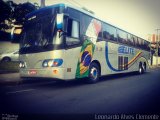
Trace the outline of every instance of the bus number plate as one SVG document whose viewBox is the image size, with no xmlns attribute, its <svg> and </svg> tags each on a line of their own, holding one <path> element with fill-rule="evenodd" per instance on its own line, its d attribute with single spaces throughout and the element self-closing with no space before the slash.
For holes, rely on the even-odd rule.
<svg viewBox="0 0 160 120">
<path fill-rule="evenodd" d="M 37 73 L 37 71 L 35 70 L 31 70 L 27 73 L 29 73 L 29 75 L 36 75 Z"/>
</svg>

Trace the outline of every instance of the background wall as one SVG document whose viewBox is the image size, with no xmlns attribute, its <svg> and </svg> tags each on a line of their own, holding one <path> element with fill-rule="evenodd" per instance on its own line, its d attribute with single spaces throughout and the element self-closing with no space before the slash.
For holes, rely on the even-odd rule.
<svg viewBox="0 0 160 120">
<path fill-rule="evenodd" d="M 153 65 L 156 65 L 157 57 L 155 56 L 153 56 Z M 158 57 L 158 63 L 160 66 L 160 57 Z"/>
</svg>

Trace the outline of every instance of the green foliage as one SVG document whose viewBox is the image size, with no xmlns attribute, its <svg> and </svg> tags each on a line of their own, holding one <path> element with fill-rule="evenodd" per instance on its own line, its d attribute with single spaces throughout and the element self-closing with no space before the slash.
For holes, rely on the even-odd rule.
<svg viewBox="0 0 160 120">
<path fill-rule="evenodd" d="M 33 4 L 29 2 L 17 4 L 12 1 L 9 1 L 5 2 L 2 0 L 0 0 L 0 41 L 9 41 L 11 40 L 10 33 L 10 32 L 14 25 L 18 25 L 23 26 L 25 20 L 25 16 L 29 13 L 30 13 L 38 9 L 39 9 L 39 7 L 37 3 Z M 19 40 L 18 38 L 21 36 L 19 34 L 19 36 L 16 41 L 20 41 Z M 15 41 L 10 41 L 13 42 Z"/>
<path fill-rule="evenodd" d="M 9 18 L 11 13 L 11 9 L 10 5 L 6 2 L 5 2 L 2 0 L 0 0 L 0 23 L 1 23 L 5 20 Z"/>
<path fill-rule="evenodd" d="M 34 11 L 38 9 L 40 7 L 36 4 L 37 3 L 33 4 L 29 2 L 17 4 L 12 1 L 9 1 L 5 2 L 2 0 L 0 0 L 0 9 L 1 7 L 0 12 L 0 30 L 5 29 L 7 28 L 6 23 L 3 21 L 8 20 L 9 23 L 7 24 L 9 27 L 9 24 L 23 25 L 25 18 L 25 16 L 29 13 Z"/>
</svg>

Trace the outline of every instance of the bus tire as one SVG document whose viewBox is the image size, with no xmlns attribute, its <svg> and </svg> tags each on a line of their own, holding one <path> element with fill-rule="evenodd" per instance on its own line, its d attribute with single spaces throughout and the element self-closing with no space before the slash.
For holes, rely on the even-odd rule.
<svg viewBox="0 0 160 120">
<path fill-rule="evenodd" d="M 141 74 L 145 73 L 144 72 L 143 66 L 141 62 L 139 65 L 138 73 Z"/>
<path fill-rule="evenodd" d="M 100 74 L 100 68 L 97 64 L 93 62 L 93 63 L 90 64 L 89 68 L 89 72 L 88 83 L 95 83 L 99 80 Z"/>
<path fill-rule="evenodd" d="M 145 61 L 143 64 L 143 71 L 145 74 L 146 71 L 146 66 L 147 68 L 146 63 Z"/>
</svg>

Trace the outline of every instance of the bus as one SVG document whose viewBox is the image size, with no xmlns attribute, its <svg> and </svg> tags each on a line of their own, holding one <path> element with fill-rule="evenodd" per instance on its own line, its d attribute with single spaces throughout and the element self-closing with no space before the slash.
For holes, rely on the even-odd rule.
<svg viewBox="0 0 160 120">
<path fill-rule="evenodd" d="M 85 10 L 68 5 L 64 4 L 55 4 L 57 5 L 48 6 L 40 9 L 31 13 L 26 16 L 25 21 L 22 32 L 22 36 L 20 44 L 20 65 L 20 78 L 52 78 L 58 80 L 70 80 L 82 78 L 86 78 L 87 77 L 86 81 L 90 83 L 94 83 L 98 81 L 100 76 L 121 73 L 126 73 L 136 71 L 140 74 L 144 73 L 149 69 L 150 51 L 149 42 L 143 39 L 121 29 L 107 23 L 99 19 L 89 12 Z"/>
</svg>

